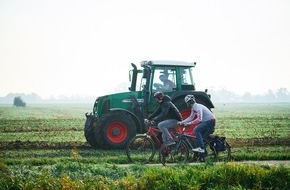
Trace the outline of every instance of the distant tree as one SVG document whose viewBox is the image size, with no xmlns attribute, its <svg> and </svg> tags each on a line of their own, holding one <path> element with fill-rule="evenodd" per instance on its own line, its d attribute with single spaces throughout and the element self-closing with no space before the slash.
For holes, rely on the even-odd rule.
<svg viewBox="0 0 290 190">
<path fill-rule="evenodd" d="M 244 93 L 244 94 L 242 98 L 244 101 L 249 102 L 253 101 L 253 96 L 249 93 L 251 92 L 248 92 Z"/>
<path fill-rule="evenodd" d="M 287 89 L 285 88 L 281 88 L 277 90 L 276 95 L 278 99 L 278 100 L 283 101 L 287 101 L 288 99 L 288 102 L 290 98 L 289 94 L 290 95 Z"/>
<path fill-rule="evenodd" d="M 20 96 L 18 96 L 14 98 L 14 106 L 19 107 L 25 107 L 26 105 L 26 103 L 24 102 Z"/>
<path fill-rule="evenodd" d="M 275 99 L 277 99 L 276 95 L 272 90 L 268 90 L 267 94 L 264 94 L 266 95 L 262 98 L 267 102 L 269 102 L 278 101 Z"/>
</svg>

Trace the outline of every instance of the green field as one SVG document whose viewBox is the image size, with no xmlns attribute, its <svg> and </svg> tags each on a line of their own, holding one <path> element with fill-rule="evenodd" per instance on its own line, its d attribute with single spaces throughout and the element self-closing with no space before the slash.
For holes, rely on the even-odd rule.
<svg viewBox="0 0 290 190">
<path fill-rule="evenodd" d="M 2 183 L 0 189 L 7 189 L 3 186 L 11 187 L 13 186 L 19 187 L 25 184 L 31 189 L 35 189 L 35 184 L 27 182 L 37 175 L 35 183 L 51 184 L 53 186 L 49 189 L 64 189 L 66 182 L 71 188 L 67 189 L 80 189 L 71 187 L 73 184 L 78 184 L 80 188 L 79 180 L 85 180 L 88 174 L 93 179 L 101 181 L 105 184 L 104 188 L 115 189 L 113 181 L 119 179 L 118 184 L 124 185 L 124 189 L 128 189 L 128 185 L 141 177 L 146 178 L 146 175 L 154 175 L 155 169 L 146 170 L 146 166 L 133 166 L 126 168 L 121 166 L 129 163 L 124 150 L 100 150 L 90 147 L 86 142 L 83 131 L 85 120 L 85 113 L 92 111 L 92 105 L 86 104 L 82 105 L 66 104 L 60 104 L 58 105 L 29 105 L 23 108 L 14 107 L 10 105 L 0 105 L 0 177 L 6 176 L 8 180 Z M 217 118 L 216 134 L 225 135 L 232 148 L 232 157 L 233 161 L 253 160 L 290 160 L 290 104 L 235 104 L 215 104 L 216 108 L 212 110 Z M 217 166 L 211 164 L 207 167 L 200 170 L 208 170 L 208 174 L 212 172 L 222 172 L 217 170 L 223 170 Z M 257 166 L 253 166 L 254 175 L 259 176 L 262 169 Z M 242 189 L 247 187 L 242 181 L 232 187 L 238 187 L 235 189 Z M 286 173 L 285 180 L 289 179 L 289 169 L 280 169 Z M 248 166 L 237 166 L 237 170 L 240 172 Z M 158 156 L 156 155 L 153 163 L 158 163 Z M 176 170 L 182 170 L 183 166 L 176 166 Z M 46 178 L 42 175 L 50 174 L 51 178 Z M 166 172 L 173 172 L 167 168 L 164 175 L 168 175 Z M 227 183 L 223 183 L 220 187 L 223 189 Z M 224 168 L 233 167 L 232 165 L 225 165 Z M 142 189 L 141 185 L 133 189 Z M 89 182 L 94 186 L 96 182 Z M 271 168 L 267 169 L 275 173 Z M 185 172 L 193 172 L 186 169 Z M 63 184 L 59 188 L 59 183 Z M 280 183 L 284 183 L 283 179 Z M 18 181 L 15 179 L 22 179 Z"/>
<path fill-rule="evenodd" d="M 86 144 L 83 133 L 83 129 L 85 121 L 85 113 L 91 111 L 91 105 L 86 104 L 82 105 L 66 104 L 62 105 L 33 105 L 22 108 L 13 107 L 9 105 L 0 105 L 0 142 L 13 142 L 17 141 L 26 142 L 36 142 L 63 143 L 75 143 Z M 283 142 L 289 145 L 290 129 L 290 104 L 217 104 L 213 111 L 217 118 L 216 134 L 225 135 L 228 139 L 238 146 L 247 143 L 253 143 L 254 140 L 266 141 L 273 145 L 284 145 Z"/>
</svg>

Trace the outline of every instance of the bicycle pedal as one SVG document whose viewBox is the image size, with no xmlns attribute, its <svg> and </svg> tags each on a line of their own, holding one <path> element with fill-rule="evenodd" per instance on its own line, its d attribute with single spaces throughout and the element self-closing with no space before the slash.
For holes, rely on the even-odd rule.
<svg viewBox="0 0 290 190">
<path fill-rule="evenodd" d="M 216 136 L 215 134 L 210 134 L 209 137 L 210 138 L 214 139 Z"/>
<path fill-rule="evenodd" d="M 205 158 L 200 158 L 200 162 L 205 162 Z"/>
</svg>

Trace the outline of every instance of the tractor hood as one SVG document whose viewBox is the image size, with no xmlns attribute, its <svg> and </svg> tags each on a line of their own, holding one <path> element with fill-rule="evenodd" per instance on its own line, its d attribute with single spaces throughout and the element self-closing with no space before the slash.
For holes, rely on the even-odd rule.
<svg viewBox="0 0 290 190">
<path fill-rule="evenodd" d="M 97 117 L 101 117 L 102 115 L 107 113 L 112 110 L 116 109 L 120 109 L 129 110 L 132 106 L 132 98 L 136 98 L 136 99 L 139 104 L 143 104 L 144 101 L 142 93 L 144 93 L 141 91 L 128 91 L 130 92 L 126 92 L 111 94 L 107 95 L 98 97 L 95 101 L 93 110 L 93 114 Z"/>
</svg>

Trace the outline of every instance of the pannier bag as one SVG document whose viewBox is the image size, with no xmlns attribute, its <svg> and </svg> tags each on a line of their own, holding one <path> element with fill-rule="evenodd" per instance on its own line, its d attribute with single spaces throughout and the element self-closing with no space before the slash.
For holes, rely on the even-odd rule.
<svg viewBox="0 0 290 190">
<path fill-rule="evenodd" d="M 216 136 L 214 143 L 214 146 L 217 151 L 225 151 L 226 149 L 226 140 L 225 142 L 226 137 L 222 137 Z"/>
</svg>

